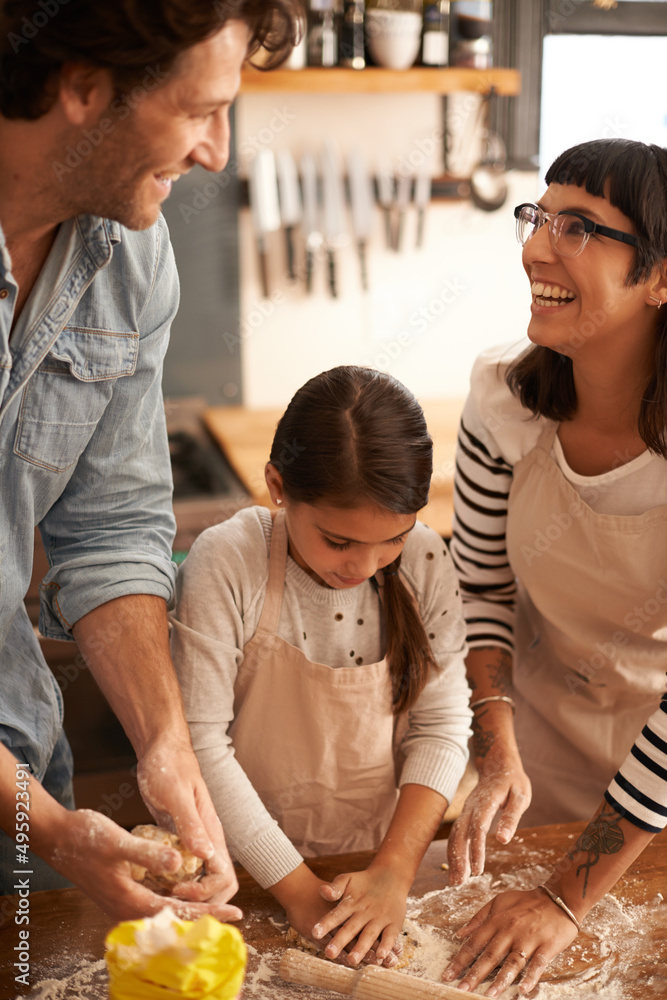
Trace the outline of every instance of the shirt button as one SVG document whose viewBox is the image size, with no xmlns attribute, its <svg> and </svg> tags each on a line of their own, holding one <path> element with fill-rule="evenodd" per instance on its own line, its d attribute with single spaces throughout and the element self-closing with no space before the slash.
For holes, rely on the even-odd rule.
<svg viewBox="0 0 667 1000">
<path fill-rule="evenodd" d="M 0 289 L 0 299 L 4 299 L 8 297 L 9 293 L 8 289 L 7 288 L 4 288 Z"/>
</svg>

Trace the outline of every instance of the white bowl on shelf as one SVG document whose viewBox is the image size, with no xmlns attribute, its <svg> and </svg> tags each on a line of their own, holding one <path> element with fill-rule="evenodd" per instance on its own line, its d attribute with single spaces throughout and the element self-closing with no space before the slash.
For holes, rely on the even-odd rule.
<svg viewBox="0 0 667 1000">
<path fill-rule="evenodd" d="M 419 53 L 422 27 L 422 17 L 419 13 L 410 11 L 400 11 L 372 8 L 366 10 L 366 31 L 367 45 L 372 58 L 379 66 L 396 70 L 405 70 L 412 66 Z"/>
</svg>

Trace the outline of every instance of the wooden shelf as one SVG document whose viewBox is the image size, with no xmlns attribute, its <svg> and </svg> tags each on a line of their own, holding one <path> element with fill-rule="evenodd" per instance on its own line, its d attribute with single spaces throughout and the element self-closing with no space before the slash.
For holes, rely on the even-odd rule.
<svg viewBox="0 0 667 1000">
<path fill-rule="evenodd" d="M 461 91 L 487 93 L 493 88 L 498 95 L 515 96 L 521 92 L 521 74 L 517 69 L 497 68 L 482 70 L 456 67 L 434 68 L 416 67 L 402 72 L 374 67 L 358 70 L 337 67 L 332 68 L 308 68 L 300 70 L 279 69 L 265 72 L 247 68 L 242 74 L 241 95 L 273 92 L 312 93 L 371 93 L 426 92 L 445 94 Z"/>
</svg>

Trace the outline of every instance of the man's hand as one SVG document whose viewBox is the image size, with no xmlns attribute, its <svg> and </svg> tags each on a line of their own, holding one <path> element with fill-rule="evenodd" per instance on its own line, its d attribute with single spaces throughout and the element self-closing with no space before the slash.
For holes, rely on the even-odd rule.
<svg viewBox="0 0 667 1000">
<path fill-rule="evenodd" d="M 222 905 L 239 889 L 221 828 L 192 747 L 179 689 L 169 650 L 166 603 L 161 598 L 141 594 L 114 599 L 88 613 L 73 626 L 73 634 L 96 680 L 119 719 L 137 754 L 139 789 L 158 825 L 176 832 L 189 850 L 206 861 L 206 876 L 198 883 L 180 883 L 174 890 L 178 897 L 198 905 L 201 911 L 228 919 L 238 918 L 237 908 Z"/>
<path fill-rule="evenodd" d="M 139 762 L 137 776 L 141 794 L 159 826 L 175 831 L 189 851 L 205 860 L 206 873 L 199 881 L 180 883 L 173 888 L 174 895 L 185 900 L 208 903 L 219 908 L 238 891 L 238 883 L 226 845 L 222 827 L 200 772 L 198 763 L 192 747 L 186 744 L 171 745 L 165 740 L 161 746 L 149 748 Z M 230 907 L 229 912 L 235 911 L 240 916 L 235 907 Z M 232 916 L 227 919 L 239 919 Z"/>
<path fill-rule="evenodd" d="M 90 896 L 96 904 L 116 920 L 134 919 L 156 913 L 165 906 L 165 897 L 156 894 L 133 880 L 130 871 L 130 864 L 134 863 L 157 873 L 164 869 L 175 871 L 181 862 L 179 853 L 172 848 L 133 836 L 101 813 L 86 809 L 71 811 L 58 807 L 57 818 L 51 827 L 48 848 L 41 850 L 41 855 L 54 867 Z M 173 898 L 168 903 L 180 917 L 193 920 L 207 912 L 223 920 L 238 919 L 243 915 L 237 908 L 212 900 L 207 903 L 188 902 Z"/>
</svg>

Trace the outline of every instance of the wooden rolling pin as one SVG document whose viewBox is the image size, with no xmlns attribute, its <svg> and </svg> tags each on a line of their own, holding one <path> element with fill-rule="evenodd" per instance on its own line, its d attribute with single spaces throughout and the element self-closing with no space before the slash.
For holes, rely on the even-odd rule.
<svg viewBox="0 0 667 1000">
<path fill-rule="evenodd" d="M 481 994 L 462 991 L 454 987 L 424 980 L 399 972 L 370 965 L 362 970 L 353 970 L 294 949 L 289 949 L 284 953 L 280 966 L 280 975 L 283 980 L 329 990 L 352 997 L 356 1000 L 465 1000 L 486 1000 Z"/>
</svg>

